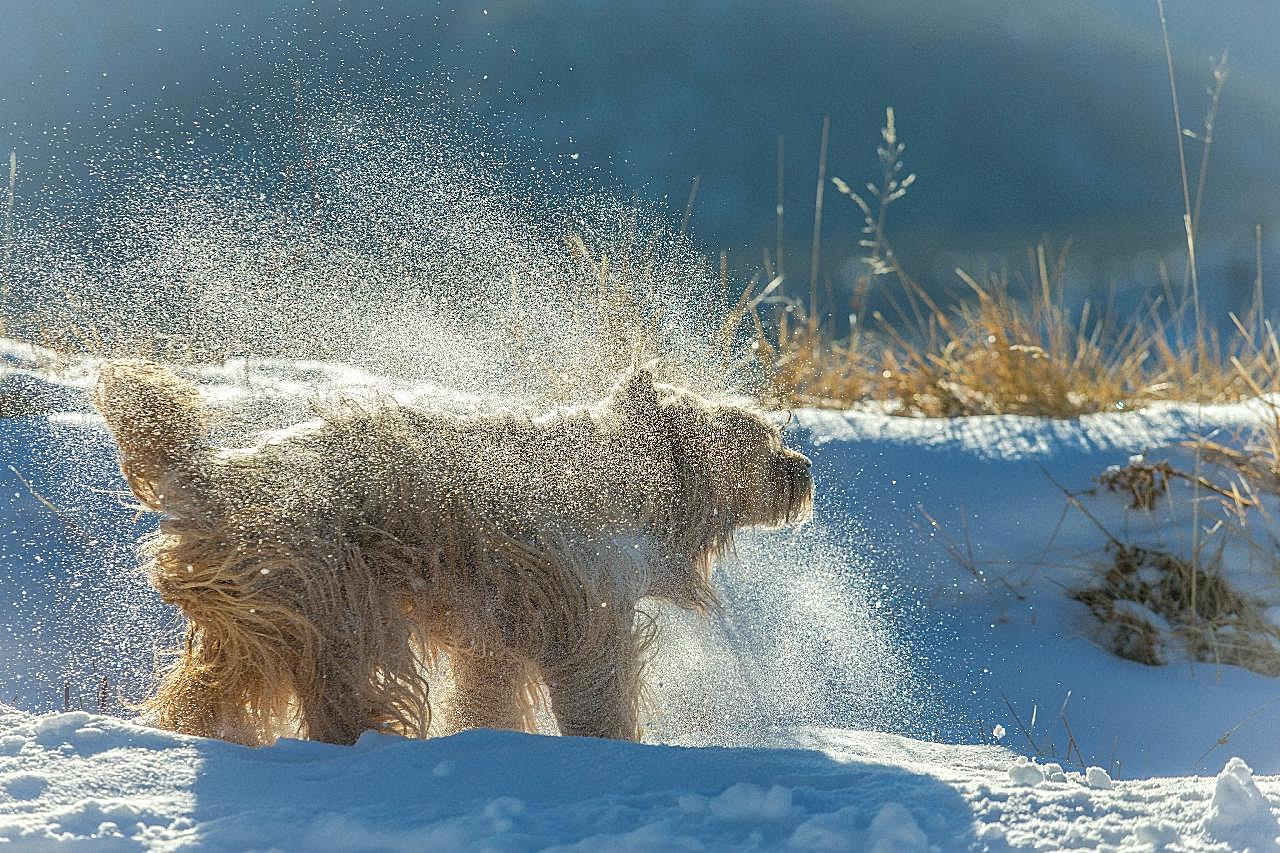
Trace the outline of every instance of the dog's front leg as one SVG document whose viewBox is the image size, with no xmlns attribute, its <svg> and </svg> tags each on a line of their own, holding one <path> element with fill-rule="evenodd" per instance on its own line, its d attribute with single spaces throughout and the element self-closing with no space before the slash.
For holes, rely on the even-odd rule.
<svg viewBox="0 0 1280 853">
<path fill-rule="evenodd" d="M 450 652 L 449 656 L 454 685 L 453 700 L 447 708 L 447 723 L 449 731 L 454 732 L 475 728 L 484 728 L 526 731 L 531 729 L 533 706 L 529 698 L 531 688 L 528 665 L 514 654 L 504 649 L 481 649 Z"/>
<path fill-rule="evenodd" d="M 596 624 L 574 652 L 562 658 L 543 661 L 542 665 L 548 688 L 552 711 L 562 734 L 633 740 L 639 740 L 640 657 L 630 622 L 610 619 Z"/>
</svg>

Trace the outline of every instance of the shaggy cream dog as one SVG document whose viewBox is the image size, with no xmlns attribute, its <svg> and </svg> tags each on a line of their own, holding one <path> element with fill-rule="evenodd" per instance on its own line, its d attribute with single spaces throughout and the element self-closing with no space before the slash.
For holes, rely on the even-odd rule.
<svg viewBox="0 0 1280 853">
<path fill-rule="evenodd" d="M 515 414 L 468 416 L 389 403 L 345 405 L 246 449 L 217 448 L 208 438 L 209 417 L 198 390 L 163 367 L 137 361 L 105 365 L 93 398 L 120 447 L 122 471 L 137 498 L 163 515 L 158 532 L 142 546 L 150 580 L 165 600 L 179 606 L 189 623 L 185 645 L 141 709 L 160 727 L 257 745 L 286 733 L 346 744 L 371 727 L 424 737 L 431 719 L 427 677 L 443 654 L 455 680 L 446 728 L 490 727 L 528 729 L 543 687 L 561 733 L 636 739 L 643 667 L 655 631 L 636 606 L 647 595 L 699 610 L 715 605 L 709 570 L 740 528 L 802 521 L 812 505 L 809 459 L 781 445 L 778 428 L 750 409 L 712 402 L 636 371 L 601 403 L 531 417 Z"/>
</svg>

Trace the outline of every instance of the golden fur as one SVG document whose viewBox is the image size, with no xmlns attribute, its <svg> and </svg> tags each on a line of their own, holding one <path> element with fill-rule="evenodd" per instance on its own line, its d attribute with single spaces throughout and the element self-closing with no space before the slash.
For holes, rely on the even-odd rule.
<svg viewBox="0 0 1280 853">
<path fill-rule="evenodd" d="M 646 651 L 654 639 L 652 622 L 636 611 L 641 596 L 661 597 L 695 610 L 715 605 L 709 570 L 740 527 L 798 522 L 808 514 L 813 492 L 808 459 L 781 446 L 778 429 L 750 409 L 712 402 L 636 371 L 602 403 L 529 417 L 515 413 L 467 416 L 388 403 L 344 406 L 248 449 L 220 449 L 209 442 L 207 412 L 197 390 L 165 368 L 141 361 L 106 364 L 93 397 L 120 447 L 122 471 L 138 500 L 164 518 L 142 550 L 151 583 L 189 619 L 186 642 L 142 709 L 159 727 L 257 745 L 286 732 L 335 743 L 350 743 L 369 727 L 425 737 L 431 719 L 427 674 L 445 654 L 455 683 L 446 726 L 529 729 L 542 682 L 562 733 L 636 739 Z"/>
</svg>

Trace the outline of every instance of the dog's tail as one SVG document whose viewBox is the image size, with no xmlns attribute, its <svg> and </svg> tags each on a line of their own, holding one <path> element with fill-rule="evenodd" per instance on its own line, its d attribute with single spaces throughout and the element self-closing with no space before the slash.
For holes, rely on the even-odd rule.
<svg viewBox="0 0 1280 853">
<path fill-rule="evenodd" d="M 162 510 L 163 491 L 161 484 L 167 475 L 208 448 L 208 412 L 201 396 L 195 387 L 160 365 L 142 361 L 107 362 L 101 369 L 92 402 L 103 416 L 119 447 L 122 471 L 133 492 L 143 504 L 152 509 Z"/>
</svg>

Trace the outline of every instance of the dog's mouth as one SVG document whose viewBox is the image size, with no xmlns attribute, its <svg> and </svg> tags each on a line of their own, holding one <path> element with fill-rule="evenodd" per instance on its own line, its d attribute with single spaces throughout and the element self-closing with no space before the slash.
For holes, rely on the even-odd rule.
<svg viewBox="0 0 1280 853">
<path fill-rule="evenodd" d="M 765 509 L 765 517 L 761 522 L 767 526 L 782 526 L 802 523 L 811 517 L 813 502 L 813 484 L 810 460 L 802 454 L 784 448 L 780 455 L 775 458 L 771 467 L 770 478 L 772 487 L 769 491 L 771 499 Z"/>
<path fill-rule="evenodd" d="M 801 454 L 795 453 L 786 458 L 784 462 L 790 470 L 789 484 L 785 523 L 796 523 L 808 520 L 812 516 L 814 489 L 810 460 Z"/>
</svg>

